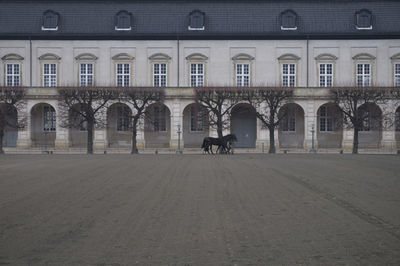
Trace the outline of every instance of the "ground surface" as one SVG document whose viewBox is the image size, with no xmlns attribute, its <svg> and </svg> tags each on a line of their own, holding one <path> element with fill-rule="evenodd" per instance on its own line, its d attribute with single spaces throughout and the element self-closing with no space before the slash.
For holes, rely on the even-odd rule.
<svg viewBox="0 0 400 266">
<path fill-rule="evenodd" d="M 245 154 L 232 156 L 220 155 L 209 156 L 205 155 L 93 155 L 9 155 L 0 157 L 0 264 L 23 265 L 171 265 L 291 265 L 295 264 L 336 265 L 400 265 L 400 157 L 379 155 L 268 155 Z"/>
</svg>

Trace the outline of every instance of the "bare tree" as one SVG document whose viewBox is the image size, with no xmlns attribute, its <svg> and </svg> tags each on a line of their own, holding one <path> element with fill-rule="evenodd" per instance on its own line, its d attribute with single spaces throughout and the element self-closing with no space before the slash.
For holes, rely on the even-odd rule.
<svg viewBox="0 0 400 266">
<path fill-rule="evenodd" d="M 22 115 L 22 111 L 25 106 L 24 98 L 26 90 L 24 87 L 1 87 L 0 90 L 0 154 L 4 154 L 3 147 L 3 140 L 5 133 L 7 127 L 15 129 L 22 128 L 26 125 L 26 117 Z M 18 115 L 18 110 L 19 111 L 19 118 Z"/>
<path fill-rule="evenodd" d="M 206 108 L 209 115 L 209 125 L 212 127 L 217 129 L 218 137 L 221 138 L 223 137 L 223 130 L 229 127 L 230 122 L 229 119 L 232 108 L 241 100 L 243 100 L 243 92 L 247 88 L 237 87 L 198 87 L 194 89 L 195 91 L 195 98 L 197 103 L 200 104 Z"/>
<path fill-rule="evenodd" d="M 332 88 L 331 91 L 334 97 L 334 101 L 338 106 L 344 117 L 344 125 L 353 129 L 354 133 L 352 154 L 358 154 L 359 138 L 359 132 L 363 129 L 366 124 L 370 124 L 372 120 L 378 122 L 373 126 L 377 127 L 382 125 L 383 115 L 377 115 L 368 111 L 366 106 L 369 104 L 378 104 L 385 103 L 389 97 L 389 89 L 382 87 L 343 87 L 339 88 Z"/>
<path fill-rule="evenodd" d="M 100 128 L 104 127 L 105 123 L 105 115 L 107 104 L 111 101 L 119 98 L 120 90 L 113 88 L 103 87 L 105 88 L 93 87 L 64 87 L 58 89 L 59 95 L 59 105 L 60 109 L 59 113 L 60 125 L 67 128 L 78 128 L 84 125 L 87 130 L 87 154 L 93 154 L 93 133 L 95 127 Z"/>
<path fill-rule="evenodd" d="M 269 153 L 276 153 L 275 142 L 275 130 L 279 125 L 281 121 L 285 116 L 287 112 L 279 112 L 280 108 L 290 101 L 293 95 L 293 88 L 277 87 L 255 87 L 251 88 L 244 94 L 246 99 L 255 109 L 257 118 L 262 122 L 265 127 L 269 129 L 269 136 L 270 142 L 269 149 Z"/>
<path fill-rule="evenodd" d="M 132 134 L 132 139 L 131 154 L 138 154 L 137 143 L 137 133 L 139 122 L 147 113 L 147 109 L 151 104 L 163 101 L 165 92 L 165 89 L 153 87 L 129 87 L 123 89 L 121 95 L 120 99 L 129 103 L 133 106 L 135 112 L 128 114 L 124 114 L 129 116 L 130 122 L 130 127 Z"/>
</svg>

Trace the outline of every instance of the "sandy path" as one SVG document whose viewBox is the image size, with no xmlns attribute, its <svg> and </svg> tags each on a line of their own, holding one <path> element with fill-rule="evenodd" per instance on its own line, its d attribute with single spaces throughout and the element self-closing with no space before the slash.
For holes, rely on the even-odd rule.
<svg viewBox="0 0 400 266">
<path fill-rule="evenodd" d="M 362 265 L 400 264 L 400 156 L 300 155 L 277 155 L 273 156 L 249 154 L 229 156 L 119 155 L 93 156 L 76 155 L 30 156 L 0 156 L 0 264 L 25 265 L 149 265 L 169 264 L 186 265 L 259 265 L 296 264 L 335 265 L 339 264 Z"/>
</svg>

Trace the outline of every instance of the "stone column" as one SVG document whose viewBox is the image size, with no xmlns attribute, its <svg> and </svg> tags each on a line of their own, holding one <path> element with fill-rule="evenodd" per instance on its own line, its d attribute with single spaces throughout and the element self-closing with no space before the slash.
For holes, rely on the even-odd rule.
<svg viewBox="0 0 400 266">
<path fill-rule="evenodd" d="M 352 152 L 353 145 L 354 133 L 354 132 L 352 128 L 348 129 L 349 128 L 345 128 L 344 127 L 343 132 L 342 149 L 347 152 Z"/>
<path fill-rule="evenodd" d="M 180 131 L 182 131 L 183 121 L 183 117 L 179 100 L 175 100 L 172 104 L 171 117 L 171 128 L 170 149 L 176 150 L 178 147 L 178 127 L 180 124 Z M 182 132 L 181 135 L 180 142 L 181 148 L 182 150 L 183 146 Z"/>
<path fill-rule="evenodd" d="M 317 149 L 318 145 L 317 141 L 316 132 L 317 120 L 316 111 L 314 107 L 314 102 L 307 102 L 306 104 L 306 108 L 304 111 L 304 131 L 305 129 L 304 136 L 304 147 L 307 151 L 312 149 L 312 130 L 314 130 L 314 148 Z"/>
<path fill-rule="evenodd" d="M 106 150 L 107 146 L 106 129 L 95 129 L 94 132 L 94 136 L 93 145 L 94 151 L 98 151 L 98 152 L 102 153 Z"/>
</svg>

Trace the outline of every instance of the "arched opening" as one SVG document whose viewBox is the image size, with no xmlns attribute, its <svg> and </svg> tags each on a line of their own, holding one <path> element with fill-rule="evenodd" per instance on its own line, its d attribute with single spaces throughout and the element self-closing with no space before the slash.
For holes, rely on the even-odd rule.
<svg viewBox="0 0 400 266">
<path fill-rule="evenodd" d="M 5 130 L 4 131 L 2 146 L 5 147 L 16 147 L 18 134 L 18 114 L 17 109 L 13 106 L 9 104 L 2 103 L 1 105 L 0 103 L 0 128 Z"/>
<path fill-rule="evenodd" d="M 81 110 L 81 106 L 79 104 L 75 104 L 69 111 L 69 146 L 75 148 L 86 148 L 87 146 L 87 122 L 83 116 L 79 113 L 79 110 Z M 75 110 L 77 111 L 72 111 Z"/>
<path fill-rule="evenodd" d="M 167 106 L 161 103 L 156 103 L 151 105 L 146 109 L 144 135 L 146 148 L 169 148 L 170 144 L 171 132 L 170 123 L 170 111 Z"/>
<path fill-rule="evenodd" d="M 109 147 L 128 148 L 131 146 L 131 125 L 130 121 L 131 121 L 132 112 L 131 108 L 127 105 L 122 103 L 117 103 L 110 106 L 107 111 L 107 138 Z"/>
<path fill-rule="evenodd" d="M 397 145 L 398 150 L 400 147 L 400 107 L 398 107 L 395 113 L 395 138 Z"/>
<path fill-rule="evenodd" d="M 209 136 L 209 123 L 207 111 L 205 107 L 199 104 L 194 103 L 187 106 L 186 107 L 183 112 L 183 126 L 182 131 L 183 133 L 184 147 L 189 148 L 199 148 L 201 145 L 204 138 Z"/>
<path fill-rule="evenodd" d="M 53 106 L 49 104 L 45 103 L 39 103 L 32 107 L 31 112 L 31 138 L 33 147 L 39 147 L 46 148 L 55 146 L 56 132 L 56 112 Z"/>
<path fill-rule="evenodd" d="M 279 111 L 278 117 L 283 117 L 280 122 L 278 134 L 279 140 L 279 146 L 283 148 L 303 148 L 304 140 L 304 112 L 301 106 L 294 103 L 290 103 L 283 106 Z"/>
<path fill-rule="evenodd" d="M 342 144 L 343 134 L 343 117 L 341 112 L 339 108 L 336 104 L 328 103 L 323 105 L 318 109 L 317 116 L 318 116 L 317 123 L 317 139 L 319 148 L 341 148 Z"/>
<path fill-rule="evenodd" d="M 257 123 L 256 112 L 253 106 L 246 104 L 238 104 L 232 109 L 231 114 L 231 133 L 236 135 L 238 141 L 234 143 L 235 147 L 242 148 L 255 148 L 256 144 L 257 134 Z"/>
<path fill-rule="evenodd" d="M 382 113 L 380 108 L 375 104 L 370 103 L 361 105 L 358 110 L 358 115 L 363 118 L 362 123 L 361 129 L 359 133 L 359 148 L 379 148 L 381 143 L 382 135 Z"/>
</svg>

